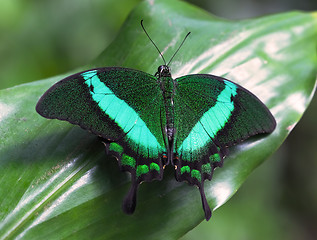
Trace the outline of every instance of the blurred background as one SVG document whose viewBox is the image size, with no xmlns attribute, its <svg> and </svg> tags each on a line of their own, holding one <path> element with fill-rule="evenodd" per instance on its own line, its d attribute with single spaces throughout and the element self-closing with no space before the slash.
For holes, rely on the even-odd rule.
<svg viewBox="0 0 317 240">
<path fill-rule="evenodd" d="M 0 89 L 8 88 L 16 85 L 49 77 L 66 72 L 90 62 L 99 55 L 115 37 L 121 25 L 131 10 L 141 0 L 27 0 L 0 0 Z M 276 154 L 254 171 L 242 187 L 229 202 L 213 213 L 211 221 L 203 223 L 183 237 L 182 240 L 203 239 L 232 239 L 236 240 L 261 239 L 306 239 L 317 239 L 317 128 L 316 124 L 317 114 L 317 99 L 316 96 L 302 119 Z M 217 16 L 230 19 L 242 19 L 294 10 L 317 11 L 317 0 L 242 0 L 238 1 L 234 0 L 211 1 L 203 0 L 187 0 Z"/>
</svg>

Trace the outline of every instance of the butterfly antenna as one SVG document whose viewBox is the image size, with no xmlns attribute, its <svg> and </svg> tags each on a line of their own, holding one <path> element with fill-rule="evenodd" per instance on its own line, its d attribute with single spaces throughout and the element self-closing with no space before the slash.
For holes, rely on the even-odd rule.
<svg viewBox="0 0 317 240">
<path fill-rule="evenodd" d="M 159 53 L 163 60 L 165 65 L 166 65 L 166 61 L 165 61 L 164 57 L 159 49 L 152 39 L 151 39 L 149 35 L 145 29 L 145 27 L 143 25 L 143 20 L 141 20 L 141 25 L 143 30 L 149 39 L 155 47 Z"/>
<path fill-rule="evenodd" d="M 189 36 L 191 32 L 188 32 L 186 36 L 184 38 L 182 42 L 174 54 L 171 58 L 167 65 L 168 66 L 170 64 L 172 60 L 178 52 L 184 43 L 187 37 Z"/>
</svg>

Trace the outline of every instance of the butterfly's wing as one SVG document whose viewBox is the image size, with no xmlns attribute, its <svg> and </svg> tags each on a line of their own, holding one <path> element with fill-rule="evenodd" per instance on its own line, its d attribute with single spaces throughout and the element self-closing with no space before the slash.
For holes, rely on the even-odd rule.
<svg viewBox="0 0 317 240">
<path fill-rule="evenodd" d="M 164 137 L 162 133 L 163 99 L 155 77 L 147 73 L 131 69 L 115 67 L 94 69 L 76 74 L 64 79 L 52 86 L 41 98 L 36 107 L 37 112 L 41 115 L 47 118 L 65 120 L 88 130 L 104 139 L 105 144 L 109 153 L 117 157 L 121 170 L 130 171 L 132 178 L 132 187 L 124 202 L 123 207 L 127 213 L 133 213 L 136 201 L 136 192 L 139 183 L 143 181 L 150 181 L 154 179 L 161 179 L 163 175 L 163 164 L 161 158 L 162 153 L 165 152 Z"/>
<path fill-rule="evenodd" d="M 176 179 L 179 181 L 186 181 L 199 187 L 201 195 L 206 218 L 207 220 L 211 217 L 211 212 L 206 200 L 203 188 L 204 179 L 211 179 L 215 167 L 222 166 L 223 159 L 227 153 L 227 148 L 244 140 L 251 136 L 262 133 L 270 133 L 275 129 L 276 123 L 274 118 L 265 105 L 254 95 L 242 87 L 230 81 L 223 78 L 211 75 L 201 74 L 182 76 L 176 80 L 177 82 L 175 93 L 175 123 L 176 133 L 175 148 L 178 156 L 174 162 L 176 166 Z"/>
</svg>

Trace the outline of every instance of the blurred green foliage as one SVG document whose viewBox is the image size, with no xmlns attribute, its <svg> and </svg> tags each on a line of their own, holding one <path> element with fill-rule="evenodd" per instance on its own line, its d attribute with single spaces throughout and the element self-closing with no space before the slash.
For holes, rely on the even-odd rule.
<svg viewBox="0 0 317 240">
<path fill-rule="evenodd" d="M 119 28 L 131 10 L 140 0 L 66 0 L 31 0 L 27 1 L 11 0 L 0 0 L 0 7 L 0 89 L 2 89 L 20 84 L 45 78 L 56 75 L 85 64 L 89 62 L 97 56 L 114 38 Z"/>
<path fill-rule="evenodd" d="M 140 0 L 70 0 L 66 1 L 32 0 L 27 1 L 9 0 L 0 0 L 0 89 L 59 74 L 90 62 L 111 42 L 119 28 L 130 11 Z M 317 180 L 317 151 L 315 147 L 317 143 L 317 101 L 316 96 L 303 119 L 298 125 L 278 153 L 256 170 L 235 196 L 225 205 L 215 212 L 210 222 L 204 222 L 182 239 L 186 240 L 193 239 L 314 239 L 317 235 L 317 192 L 315 184 Z M 271 6 L 278 6 L 279 11 L 288 10 L 294 1 L 259 1 L 266 9 L 256 8 L 255 1 L 245 1 L 253 4 L 243 4 L 239 2 L 240 6 L 233 7 L 229 1 L 191 1 L 219 15 L 235 18 L 242 18 L 243 16 L 233 15 L 240 10 L 240 14 L 247 12 L 254 16 L 266 13 L 276 12 L 276 8 Z M 308 1 L 307 10 L 316 8 L 316 1 Z M 295 1 L 300 4 L 304 1 Z"/>
</svg>

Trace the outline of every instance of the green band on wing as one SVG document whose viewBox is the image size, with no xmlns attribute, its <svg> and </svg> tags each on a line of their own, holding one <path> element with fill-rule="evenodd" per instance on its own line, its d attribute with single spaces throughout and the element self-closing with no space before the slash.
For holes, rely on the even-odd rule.
<svg viewBox="0 0 317 240">
<path fill-rule="evenodd" d="M 187 173 L 190 173 L 190 167 L 188 166 L 183 166 L 183 168 L 182 166 L 180 170 L 181 174 Z"/>
<path fill-rule="evenodd" d="M 109 151 L 113 151 L 118 153 L 121 154 L 122 154 L 124 150 L 122 146 L 114 142 L 113 142 L 111 143 L 110 143 L 109 147 Z"/>
<path fill-rule="evenodd" d="M 234 109 L 234 103 L 231 98 L 237 95 L 237 89 L 236 85 L 228 81 L 224 80 L 225 87 L 218 96 L 217 99 L 216 104 L 207 111 L 202 116 L 178 149 L 178 151 L 188 152 L 192 152 L 205 146 L 209 142 L 211 138 L 214 138 L 217 134 L 225 125 L 229 120 Z"/>
<path fill-rule="evenodd" d="M 155 163 L 151 163 L 150 166 L 150 170 L 154 170 L 158 172 L 160 172 L 160 166 L 159 165 Z"/>
<path fill-rule="evenodd" d="M 149 167 L 146 165 L 139 165 L 137 168 L 136 173 L 137 177 L 142 176 L 140 175 L 145 174 L 149 172 Z"/>
<path fill-rule="evenodd" d="M 197 170 L 193 169 L 191 172 L 191 177 L 194 178 L 195 178 L 199 181 L 201 181 L 201 173 Z"/>
<path fill-rule="evenodd" d="M 155 137 L 150 131 L 147 127 L 145 123 L 139 116 L 132 107 L 131 107 L 123 100 L 117 97 L 112 90 L 105 85 L 99 78 L 96 70 L 92 70 L 82 73 L 81 76 L 85 79 L 85 84 L 89 87 L 91 95 L 93 99 L 98 105 L 102 111 L 106 114 L 126 133 L 127 133 L 126 137 L 132 141 L 136 147 L 138 145 L 138 151 L 144 155 L 148 155 L 149 158 L 153 158 L 158 157 L 159 151 L 161 147 Z M 151 151 L 147 150 L 151 149 Z"/>
<path fill-rule="evenodd" d="M 122 157 L 121 161 L 121 165 L 126 165 L 131 167 L 134 168 L 136 167 L 136 160 L 132 157 L 125 154 L 123 154 Z"/>
</svg>

